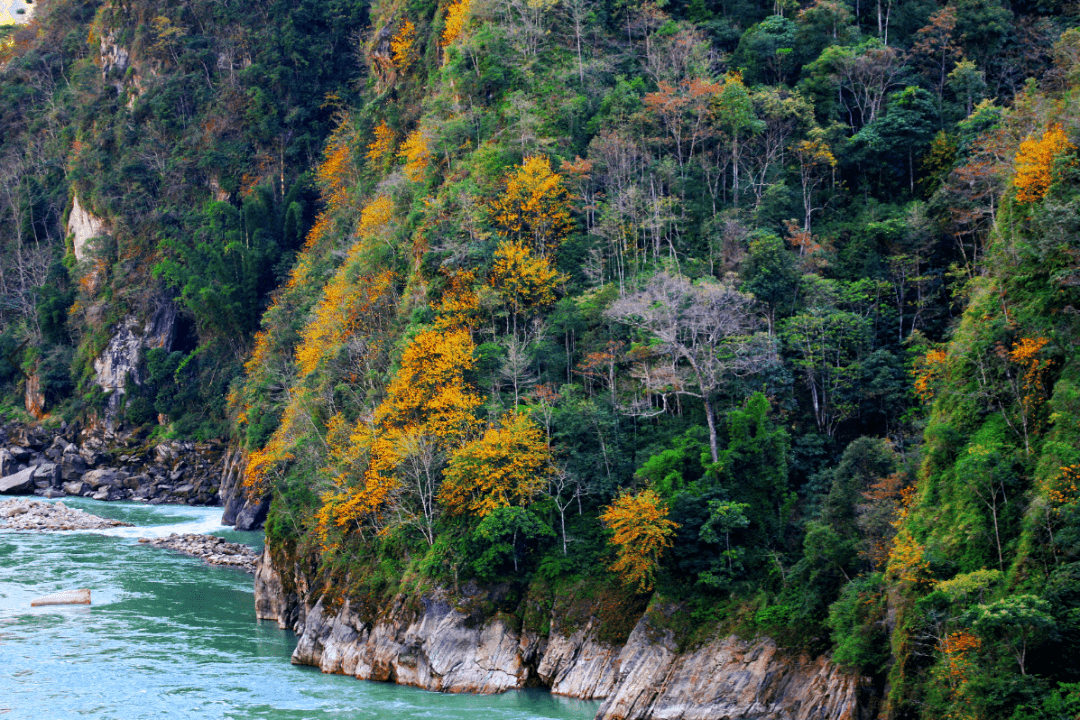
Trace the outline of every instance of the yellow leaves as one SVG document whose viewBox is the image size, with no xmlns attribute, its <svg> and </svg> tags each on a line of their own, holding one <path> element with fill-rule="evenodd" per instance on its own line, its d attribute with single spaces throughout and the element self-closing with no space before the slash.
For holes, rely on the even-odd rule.
<svg viewBox="0 0 1080 720">
<path fill-rule="evenodd" d="M 837 166 L 837 161 L 827 143 L 821 139 L 814 138 L 801 141 L 794 146 L 794 150 L 802 166 L 824 166 L 833 167 Z"/>
<path fill-rule="evenodd" d="M 378 166 L 392 153 L 394 142 L 394 133 L 384 120 L 379 123 L 374 129 L 374 139 L 367 147 L 366 156 L 369 162 L 373 166 Z"/>
<path fill-rule="evenodd" d="M 388 270 L 374 275 L 355 277 L 348 264 L 341 267 L 325 288 L 324 295 L 302 333 L 302 340 L 295 353 L 301 376 L 309 375 L 330 352 L 332 348 L 341 343 L 361 327 L 376 324 L 393 299 L 393 287 L 394 273 Z"/>
<path fill-rule="evenodd" d="M 452 454 L 438 497 L 439 501 L 451 515 L 469 513 L 483 518 L 494 510 L 513 505 L 526 506 L 544 487 L 551 469 L 551 459 L 545 433 L 524 414 L 510 413 L 501 419 L 499 427 L 489 428 L 481 438 L 463 446 Z"/>
<path fill-rule="evenodd" d="M 446 47 L 453 43 L 462 33 L 467 22 L 471 7 L 471 0 L 455 0 L 448 8 L 441 41 L 441 46 Z"/>
<path fill-rule="evenodd" d="M 938 383 L 942 380 L 948 368 L 948 353 L 942 349 L 934 349 L 929 351 L 922 357 L 916 360 L 914 370 L 914 389 L 917 396 L 924 402 L 932 401 Z"/>
<path fill-rule="evenodd" d="M 923 584 L 929 580 L 930 570 L 929 562 L 925 558 L 925 548 L 911 534 L 907 529 L 901 528 L 896 537 L 889 557 L 888 568 L 888 574 L 898 582 L 907 585 Z"/>
<path fill-rule="evenodd" d="M 473 414 L 482 401 L 465 382 L 464 374 L 472 369 L 475 346 L 468 331 L 459 330 L 450 332 L 426 331 L 416 336 L 402 354 L 400 369 L 387 389 L 387 398 L 376 411 L 376 422 L 383 427 L 405 428 L 411 425 L 423 425 L 428 433 L 442 438 L 467 437 L 477 423 Z"/>
<path fill-rule="evenodd" d="M 351 160 L 355 134 L 349 118 L 346 114 L 340 120 L 338 125 L 328 140 L 323 161 L 316 170 L 316 177 L 328 205 L 332 205 L 343 200 L 346 189 L 355 179 Z"/>
<path fill-rule="evenodd" d="M 672 545 L 671 537 L 679 526 L 668 518 L 668 508 L 654 490 L 646 489 L 635 495 L 621 494 L 600 516 L 601 521 L 615 533 L 609 542 L 617 547 L 617 559 L 610 569 L 618 574 L 626 585 L 636 585 L 639 592 L 645 592 L 652 588 L 661 552 Z"/>
<path fill-rule="evenodd" d="M 402 171 L 410 181 L 417 182 L 423 179 L 425 172 L 430 165 L 432 156 L 426 135 L 421 129 L 417 129 L 408 135 L 398 154 L 402 158 L 406 161 Z"/>
<path fill-rule="evenodd" d="M 389 225 L 394 216 L 394 203 L 390 196 L 384 194 L 378 196 L 372 200 L 363 208 L 358 226 L 358 234 L 362 237 L 369 238 L 377 234 Z"/>
<path fill-rule="evenodd" d="M 478 426 L 475 411 L 483 401 L 465 381 L 465 375 L 473 366 L 474 344 L 468 331 L 425 331 L 416 336 L 403 351 L 399 370 L 387 389 L 387 396 L 371 417 L 362 418 L 349 430 L 339 416 L 330 422 L 326 439 L 329 450 L 329 463 L 326 470 L 333 478 L 334 488 L 323 495 L 318 521 L 318 531 L 325 542 L 333 528 L 355 528 L 361 531 L 367 524 L 378 530 L 404 490 L 397 472 L 421 436 L 433 445 L 436 452 L 445 452 L 468 440 Z"/>
<path fill-rule="evenodd" d="M 520 313 L 527 309 L 549 305 L 555 301 L 555 288 L 562 278 L 546 256 L 535 257 L 522 242 L 504 241 L 499 243 L 495 253 L 495 261 L 490 280 L 491 284 L 512 310 L 516 313 Z"/>
<path fill-rule="evenodd" d="M 415 25 L 407 18 L 391 39 L 391 50 L 395 67 L 401 71 L 405 71 L 415 58 L 414 47 L 417 33 Z"/>
<path fill-rule="evenodd" d="M 1021 202 L 1039 202 L 1044 198 L 1053 181 L 1053 167 L 1055 159 L 1064 153 L 1074 151 L 1077 147 L 1068 140 L 1064 131 L 1060 125 L 1051 125 L 1038 140 L 1031 135 L 1021 142 L 1015 161 L 1016 172 L 1014 183 L 1017 190 L 1017 200 Z"/>
<path fill-rule="evenodd" d="M 480 306 L 480 301 L 473 287 L 476 277 L 476 272 L 464 269 L 449 276 L 447 286 L 443 292 L 440 302 L 436 307 L 433 303 L 433 308 L 436 312 L 435 327 L 440 330 L 455 329 L 464 329 L 473 325 Z"/>
<path fill-rule="evenodd" d="M 505 239 L 518 242 L 529 242 L 537 253 L 544 255 L 556 249 L 566 238 L 574 226 L 570 216 L 571 203 L 561 175 L 553 172 L 548 158 L 540 156 L 526 157 L 522 165 L 508 172 L 504 180 L 505 191 L 490 203 L 489 210 L 499 235 Z"/>
</svg>

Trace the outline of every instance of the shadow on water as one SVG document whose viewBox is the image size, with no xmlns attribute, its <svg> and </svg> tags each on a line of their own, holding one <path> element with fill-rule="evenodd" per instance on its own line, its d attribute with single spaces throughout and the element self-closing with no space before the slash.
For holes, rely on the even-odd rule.
<svg viewBox="0 0 1080 720">
<path fill-rule="evenodd" d="M 138 538 L 181 532 L 208 532 L 260 548 L 261 533 L 242 533 L 219 526 L 220 508 L 108 503 L 72 498 L 64 503 L 106 517 L 136 523 L 136 527 L 93 532 L 39 533 L 0 533 L 0 717 L 42 720 L 76 718 L 228 718 L 317 719 L 330 718 L 430 718 L 453 720 L 585 720 L 594 716 L 598 704 L 556 697 L 537 689 L 495 696 L 448 695 L 324 674 L 288 663 L 297 640 L 274 624 L 254 620 L 251 576 L 233 569 L 208 566 L 193 558 L 139 544 Z M 54 591 L 91 587 L 94 605 L 30 607 L 31 599 Z"/>
</svg>

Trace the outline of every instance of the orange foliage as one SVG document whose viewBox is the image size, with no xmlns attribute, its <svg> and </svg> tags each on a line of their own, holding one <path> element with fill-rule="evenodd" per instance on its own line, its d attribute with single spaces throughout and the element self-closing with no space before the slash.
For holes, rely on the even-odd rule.
<svg viewBox="0 0 1080 720">
<path fill-rule="evenodd" d="M 528 247 L 519 242 L 503 241 L 498 246 L 494 255 L 495 261 L 490 280 L 492 285 L 514 313 L 520 313 L 531 308 L 549 305 L 555 301 L 555 287 L 562 277 L 547 258 L 533 256 Z"/>
<path fill-rule="evenodd" d="M 950 634 L 943 640 L 941 649 L 946 658 L 946 670 L 950 679 L 956 682 L 963 682 L 972 666 L 970 654 L 980 648 L 981 642 L 978 637 L 965 630 L 960 630 Z"/>
<path fill-rule="evenodd" d="M 371 165 L 378 165 L 382 163 L 385 158 L 389 156 L 393 149 L 394 134 L 392 130 L 385 121 L 381 121 L 374 129 L 374 139 L 367 147 L 366 157 Z"/>
<path fill-rule="evenodd" d="M 930 402 L 933 398 L 936 387 L 947 371 L 949 358 L 947 352 L 941 348 L 928 351 L 926 355 L 916 360 L 913 371 L 914 377 L 914 389 L 917 396 L 924 402 Z"/>
<path fill-rule="evenodd" d="M 394 216 L 394 204 L 389 195 L 379 195 L 368 203 L 361 212 L 361 216 L 358 226 L 358 234 L 362 237 L 371 237 L 387 227 Z"/>
<path fill-rule="evenodd" d="M 546 157 L 532 156 L 525 159 L 522 165 L 508 172 L 504 180 L 505 191 L 490 203 L 489 208 L 498 233 L 502 238 L 518 242 L 528 241 L 539 254 L 543 255 L 552 251 L 562 243 L 574 226 L 570 216 L 571 203 L 561 175 L 552 171 L 550 162 Z"/>
<path fill-rule="evenodd" d="M 511 412 L 501 419 L 499 427 L 489 428 L 482 437 L 455 450 L 450 459 L 438 497 L 440 502 L 451 515 L 458 515 L 468 513 L 482 518 L 496 509 L 513 505 L 527 505 L 545 485 L 551 469 L 551 458 L 545 433 L 525 415 Z"/>
<path fill-rule="evenodd" d="M 1064 153 L 1074 151 L 1077 147 L 1068 140 L 1064 131 L 1060 125 L 1051 125 L 1038 140 L 1031 135 L 1021 142 L 1015 161 L 1016 172 L 1014 183 L 1017 190 L 1017 200 L 1024 202 L 1039 202 L 1044 198 L 1053 181 L 1053 167 L 1055 159 Z"/>
<path fill-rule="evenodd" d="M 646 489 L 635 495 L 621 494 L 600 516 L 601 521 L 615 533 L 609 542 L 617 547 L 617 561 L 610 567 L 626 585 L 636 585 L 638 592 L 646 592 L 652 588 L 661 552 L 672 545 L 671 537 L 679 526 L 668 518 L 668 508 L 657 494 L 651 489 Z"/>
<path fill-rule="evenodd" d="M 1044 482 L 1041 491 L 1048 501 L 1058 509 L 1063 506 L 1071 505 L 1080 501 L 1080 465 L 1075 464 L 1060 467 L 1058 473 Z"/>
<path fill-rule="evenodd" d="M 441 41 L 441 46 L 446 47 L 453 43 L 462 33 L 467 22 L 471 6 L 471 0 L 455 0 L 448 8 Z"/>
<path fill-rule="evenodd" d="M 296 351 L 296 359 L 302 376 L 308 375 L 315 370 L 322 359 L 328 356 L 331 348 L 342 342 L 362 327 L 375 325 L 389 312 L 393 297 L 394 272 L 387 270 L 373 276 L 355 277 L 348 263 L 341 267 L 325 288 L 324 295 L 302 333 L 302 341 Z"/>
<path fill-rule="evenodd" d="M 434 325 L 438 329 L 464 329 L 473 326 L 480 305 L 478 297 L 473 287 L 475 280 L 475 272 L 466 270 L 455 273 L 449 276 L 447 286 L 438 305 L 431 305 L 437 314 Z"/>
<path fill-rule="evenodd" d="M 397 69 L 403 71 L 407 69 L 414 59 L 415 54 L 414 46 L 417 33 L 415 25 L 407 18 L 391 39 L 391 48 L 394 64 Z"/>
<path fill-rule="evenodd" d="M 429 147 L 427 138 L 422 130 L 418 129 L 409 134 L 397 155 L 406 160 L 403 171 L 407 178 L 415 183 L 422 180 L 425 172 L 430 165 L 432 156 Z"/>
<path fill-rule="evenodd" d="M 301 391 L 289 400 L 282 417 L 280 424 L 264 447 L 249 454 L 244 476 L 244 486 L 250 495 L 255 496 L 263 494 L 270 489 L 272 476 L 276 472 L 280 472 L 285 464 L 294 459 L 293 449 L 296 441 L 307 427 L 305 415 L 310 400 L 305 391 Z"/>
<path fill-rule="evenodd" d="M 317 532 L 324 538 L 328 537 L 331 527 L 362 529 L 366 523 L 377 529 L 381 528 L 384 517 L 404 490 L 396 474 L 408 451 L 407 439 L 422 436 L 429 438 L 439 451 L 446 451 L 468 440 L 478 427 L 475 411 L 483 401 L 464 380 L 465 373 L 472 370 L 474 345 L 469 332 L 459 331 L 425 331 L 416 336 L 404 350 L 398 371 L 387 388 L 387 397 L 369 418 L 362 418 L 349 430 L 340 419 L 331 424 L 327 439 L 330 450 L 329 471 L 336 487 L 322 496 L 323 505 L 317 517 Z"/>
</svg>

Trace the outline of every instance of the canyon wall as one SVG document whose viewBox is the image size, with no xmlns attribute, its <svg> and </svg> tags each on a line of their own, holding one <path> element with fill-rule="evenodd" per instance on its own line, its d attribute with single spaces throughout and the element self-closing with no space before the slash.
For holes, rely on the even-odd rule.
<svg viewBox="0 0 1080 720">
<path fill-rule="evenodd" d="M 468 609 L 482 604 L 484 590 L 468 584 L 455 595 L 441 588 L 417 597 L 400 597 L 375 613 L 351 607 L 348 599 L 336 602 L 312 593 L 301 567 L 277 568 L 268 546 L 256 569 L 256 615 L 297 633 L 299 640 L 291 661 L 363 679 L 394 682 L 435 691 L 489 693 L 527 687 L 549 687 L 555 694 L 602 701 L 596 720 L 706 720 L 728 718 L 775 720 L 869 720 L 876 712 L 870 680 L 845 673 L 826 656 L 813 658 L 781 650 L 770 638 L 744 640 L 734 636 L 718 637 L 694 650 L 680 652 L 671 631 L 657 627 L 649 612 L 640 618 L 624 644 L 616 645 L 599 640 L 596 620 L 561 631 L 560 618 L 552 614 L 546 636 L 522 627 L 517 617 L 499 613 L 485 618 Z"/>
</svg>

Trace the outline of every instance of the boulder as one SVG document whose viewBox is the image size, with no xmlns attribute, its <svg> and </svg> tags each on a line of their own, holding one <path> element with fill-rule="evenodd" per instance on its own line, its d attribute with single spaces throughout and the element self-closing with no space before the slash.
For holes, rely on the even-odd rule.
<svg viewBox="0 0 1080 720">
<path fill-rule="evenodd" d="M 24 463 L 31 460 L 33 452 L 27 449 L 16 445 L 8 447 L 8 451 L 11 457 L 17 462 Z"/>
<path fill-rule="evenodd" d="M 238 530 L 256 530 L 262 527 L 268 514 L 271 499 L 269 494 L 256 504 L 249 501 L 244 506 L 237 514 L 234 527 Z"/>
<path fill-rule="evenodd" d="M 35 468 L 28 468 L 15 474 L 0 478 L 0 493 L 7 494 L 30 494 L 35 490 L 34 479 L 34 474 Z"/>
<path fill-rule="evenodd" d="M 64 482 L 62 488 L 66 494 L 80 496 L 83 492 L 85 487 L 83 482 L 79 481 Z"/>
<path fill-rule="evenodd" d="M 115 469 L 107 468 L 88 471 L 84 474 L 81 479 L 85 483 L 96 490 L 104 486 L 112 486 L 116 484 L 116 477 L 117 473 Z"/>
<path fill-rule="evenodd" d="M 61 479 L 66 482 L 79 480 L 88 470 L 88 466 L 81 456 L 77 454 L 69 454 L 65 453 L 60 465 Z"/>
<path fill-rule="evenodd" d="M 34 468 L 34 473 L 35 483 L 40 487 L 48 487 L 58 485 L 60 478 L 60 472 L 58 466 L 52 463 L 42 463 Z M 37 484 L 43 481 L 48 481 L 45 485 Z"/>
</svg>

